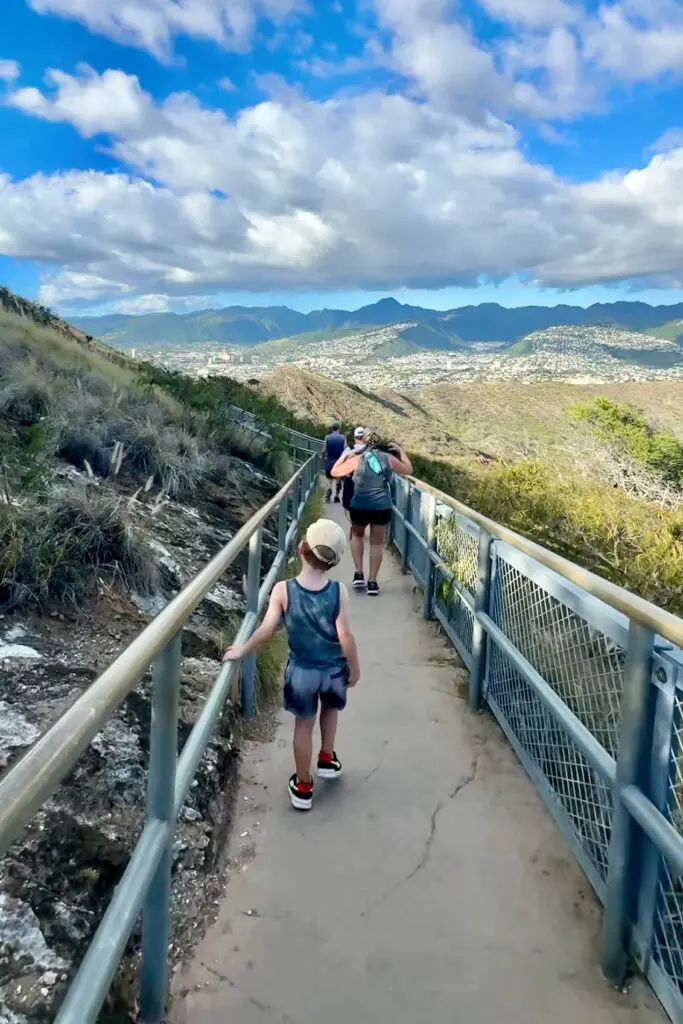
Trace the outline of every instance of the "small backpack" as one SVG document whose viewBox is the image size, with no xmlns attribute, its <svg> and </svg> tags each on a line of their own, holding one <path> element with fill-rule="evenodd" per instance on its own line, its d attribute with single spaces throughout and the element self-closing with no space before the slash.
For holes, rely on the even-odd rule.
<svg viewBox="0 0 683 1024">
<path fill-rule="evenodd" d="M 365 450 L 352 476 L 354 486 L 358 485 L 363 479 L 367 471 L 366 466 L 374 476 L 382 477 L 387 485 L 389 484 L 392 474 L 390 467 L 382 463 L 373 450 Z"/>
</svg>

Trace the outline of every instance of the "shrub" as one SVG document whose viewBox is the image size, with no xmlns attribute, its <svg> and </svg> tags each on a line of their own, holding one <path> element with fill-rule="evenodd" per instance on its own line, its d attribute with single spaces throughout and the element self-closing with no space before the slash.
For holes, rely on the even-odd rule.
<svg viewBox="0 0 683 1024">
<path fill-rule="evenodd" d="M 104 447 L 102 431 L 95 428 L 77 424 L 72 424 L 63 428 L 59 441 L 57 451 L 58 456 L 78 469 L 83 470 L 87 463 L 95 475 L 105 477 L 109 474 L 111 462 L 111 455 Z"/>
<path fill-rule="evenodd" d="M 77 488 L 52 493 L 40 504 L 23 507 L 5 505 L 0 508 L 0 606 L 7 608 L 45 604 L 54 600 L 76 605 L 88 593 L 97 575 L 104 572 L 143 593 L 151 593 L 157 580 L 153 552 L 135 529 L 120 499 L 111 491 Z"/>
<path fill-rule="evenodd" d="M 266 441 L 253 432 L 232 422 L 227 421 L 216 425 L 210 430 L 207 436 L 208 441 L 222 454 L 227 454 L 256 463 L 265 459 L 266 453 Z"/>
<path fill-rule="evenodd" d="M 493 466 L 477 475 L 437 462 L 432 472 L 429 460 L 417 459 L 416 474 L 485 515 L 506 525 L 622 586 L 676 613 L 683 613 L 683 518 L 681 514 L 632 497 L 617 489 L 599 486 L 575 473 L 559 474 L 539 460 L 508 466 Z"/>
<path fill-rule="evenodd" d="M 321 428 L 315 419 L 298 417 L 274 398 L 261 395 L 252 388 L 229 377 L 211 376 L 204 378 L 193 378 L 149 364 L 141 364 L 140 373 L 149 388 L 157 387 L 167 392 L 183 405 L 212 418 L 225 419 L 225 406 L 233 405 L 250 412 L 267 423 L 280 425 L 316 436 L 320 434 Z"/>
<path fill-rule="evenodd" d="M 48 415 L 53 397 L 49 384 L 34 366 L 29 365 L 24 369 L 15 368 L 11 377 L 5 387 L 0 390 L 0 417 L 17 426 L 28 427 L 36 425 Z"/>
<path fill-rule="evenodd" d="M 142 484 L 152 477 L 155 483 L 171 497 L 180 499 L 194 495 L 199 487 L 205 466 L 205 460 L 200 450 L 198 440 L 181 428 L 170 426 L 160 427 L 149 421 L 142 423 L 129 419 L 107 426 L 106 442 L 111 448 L 119 440 L 124 446 L 122 470 Z"/>
<path fill-rule="evenodd" d="M 670 430 L 654 427 L 645 420 L 642 410 L 632 406 L 613 402 L 605 398 L 597 398 L 593 402 L 576 404 L 568 410 L 574 419 L 587 422 L 597 434 L 614 445 L 626 455 L 658 474 L 667 482 L 679 486 L 683 486 L 683 445 Z"/>
</svg>

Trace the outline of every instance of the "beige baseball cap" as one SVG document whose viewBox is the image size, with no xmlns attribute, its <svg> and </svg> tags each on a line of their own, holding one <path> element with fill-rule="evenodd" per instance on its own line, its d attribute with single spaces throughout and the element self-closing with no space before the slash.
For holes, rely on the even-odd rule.
<svg viewBox="0 0 683 1024">
<path fill-rule="evenodd" d="M 340 561 L 346 549 L 346 536 L 341 527 L 334 521 L 322 518 L 316 521 L 309 527 L 306 533 L 306 541 L 313 554 L 329 568 L 336 566 Z"/>
</svg>

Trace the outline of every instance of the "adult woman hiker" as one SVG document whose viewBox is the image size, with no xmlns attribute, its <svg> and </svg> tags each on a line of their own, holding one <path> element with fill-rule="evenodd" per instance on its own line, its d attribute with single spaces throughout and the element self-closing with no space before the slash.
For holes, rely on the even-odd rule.
<svg viewBox="0 0 683 1024">
<path fill-rule="evenodd" d="M 365 437 L 366 446 L 363 452 L 347 456 L 335 464 L 331 471 L 331 478 L 338 479 L 353 475 L 354 490 L 350 505 L 351 528 L 351 549 L 355 568 L 353 587 L 359 589 L 366 587 L 363 566 L 366 528 L 370 526 L 370 553 L 367 592 L 369 596 L 379 596 L 379 588 L 377 578 L 383 557 L 386 528 L 391 518 L 392 503 L 390 485 L 393 474 L 408 475 L 412 473 L 412 464 L 401 446 L 392 442 L 385 446 L 381 445 L 379 433 L 376 428 L 367 427 Z"/>
</svg>

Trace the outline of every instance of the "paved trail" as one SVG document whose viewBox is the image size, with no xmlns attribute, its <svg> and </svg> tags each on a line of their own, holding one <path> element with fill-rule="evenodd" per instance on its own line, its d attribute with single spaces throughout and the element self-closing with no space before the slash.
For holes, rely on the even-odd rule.
<svg viewBox="0 0 683 1024">
<path fill-rule="evenodd" d="M 595 898 L 498 729 L 487 715 L 473 716 L 462 699 L 467 676 L 434 625 L 421 619 L 411 577 L 403 577 L 394 557 L 386 557 L 380 600 L 352 594 L 352 612 L 364 674 L 341 720 L 337 747 L 346 775 L 333 783 L 317 783 L 314 808 L 305 816 L 290 809 L 285 786 L 291 770 L 290 720 L 284 715 L 273 742 L 251 744 L 245 758 L 232 849 L 236 861 L 217 920 L 198 947 L 193 964 L 176 982 L 172 1024 L 349 1024 L 354 1021 L 393 1024 L 578 1024 L 653 1024 L 664 1020 L 655 1000 L 640 982 L 627 997 L 611 991 L 598 969 L 600 914 Z M 341 566 L 341 579 L 351 579 L 349 559 Z"/>
</svg>

